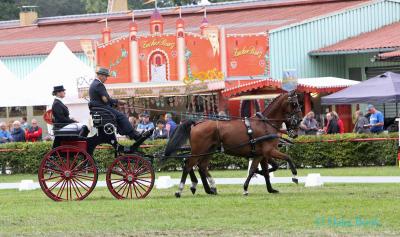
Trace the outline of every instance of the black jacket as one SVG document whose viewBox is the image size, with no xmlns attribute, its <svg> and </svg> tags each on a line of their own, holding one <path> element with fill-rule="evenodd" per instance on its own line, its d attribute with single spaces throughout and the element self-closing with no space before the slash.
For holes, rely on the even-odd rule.
<svg viewBox="0 0 400 237">
<path fill-rule="evenodd" d="M 340 129 L 338 123 L 338 121 L 337 120 L 332 118 L 329 122 L 329 124 L 327 130 L 327 134 L 335 134 L 340 133 Z"/>
<path fill-rule="evenodd" d="M 89 107 L 95 106 L 99 106 L 101 107 L 106 106 L 110 106 L 112 107 L 117 105 L 118 101 L 119 100 L 113 99 L 111 98 L 108 93 L 105 86 L 104 85 L 100 80 L 96 79 L 94 79 L 89 88 L 89 96 L 90 98 Z M 104 102 L 102 98 L 103 96 L 107 98 L 107 103 Z"/>
<path fill-rule="evenodd" d="M 77 122 L 76 121 L 70 118 L 69 115 L 69 111 L 67 106 L 62 103 L 63 102 L 58 99 L 55 99 L 52 106 L 52 110 L 53 118 L 54 128 L 57 129 L 61 128 L 69 124 L 73 123 Z"/>
</svg>

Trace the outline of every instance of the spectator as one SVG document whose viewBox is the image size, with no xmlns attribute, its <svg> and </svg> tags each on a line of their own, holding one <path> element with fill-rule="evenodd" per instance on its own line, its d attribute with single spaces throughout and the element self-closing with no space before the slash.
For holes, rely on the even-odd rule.
<svg viewBox="0 0 400 237">
<path fill-rule="evenodd" d="M 9 131 L 7 130 L 7 126 L 5 122 L 1 122 L 0 125 L 0 144 L 3 143 L 11 142 L 12 141 L 12 137 Z"/>
<path fill-rule="evenodd" d="M 313 111 L 308 112 L 300 124 L 300 129 L 304 131 L 305 133 L 305 135 L 316 135 L 316 134 L 318 130 L 318 124 L 314 117 L 315 117 L 315 115 Z"/>
<path fill-rule="evenodd" d="M 379 133 L 383 131 L 384 123 L 384 118 L 383 114 L 379 111 L 372 105 L 371 104 L 367 106 L 368 111 L 371 115 L 370 114 L 369 124 L 364 127 L 371 129 L 370 130 L 370 132 L 375 133 Z"/>
<path fill-rule="evenodd" d="M 339 117 L 339 116 L 336 111 L 332 111 L 331 113 L 332 117 L 334 117 L 336 120 L 339 127 L 339 133 L 342 134 L 344 133 L 344 126 L 343 122 Z"/>
<path fill-rule="evenodd" d="M 325 129 L 326 133 L 329 134 L 336 134 L 340 132 L 340 130 L 337 119 L 336 117 L 332 115 L 332 112 L 328 112 L 326 116 L 327 122 L 327 127 Z"/>
<path fill-rule="evenodd" d="M 26 141 L 31 142 L 41 141 L 42 139 L 42 128 L 39 127 L 36 119 L 32 119 L 31 123 L 31 127 L 27 130 L 26 131 L 25 137 Z"/>
<path fill-rule="evenodd" d="M 21 118 L 21 127 L 24 131 L 30 128 L 29 124 L 27 122 L 27 116 L 26 118 L 25 116 Z"/>
<path fill-rule="evenodd" d="M 11 134 L 13 141 L 18 142 L 25 142 L 25 133 L 24 129 L 21 128 L 21 123 L 18 121 L 14 121 L 13 124 L 13 129 L 11 130 Z"/>
<path fill-rule="evenodd" d="M 149 122 L 149 117 L 150 117 L 149 113 L 145 112 L 142 115 L 142 119 L 138 125 L 136 130 L 140 132 L 147 131 L 154 128 L 154 124 L 150 121 Z"/>
<path fill-rule="evenodd" d="M 155 130 L 153 135 L 153 139 L 166 139 L 168 136 L 168 132 L 165 128 L 165 122 L 161 119 L 157 121 L 157 126 Z"/>
<path fill-rule="evenodd" d="M 132 117 L 129 117 L 129 121 L 134 129 L 137 129 L 137 124 L 138 118 L 134 116 L 130 116 Z"/>
<path fill-rule="evenodd" d="M 170 113 L 166 113 L 165 116 L 166 125 L 165 127 L 168 132 L 168 137 L 172 136 L 172 135 L 175 130 L 177 126 L 177 124 L 173 121 L 172 116 Z"/>
<path fill-rule="evenodd" d="M 370 132 L 368 127 L 366 125 L 370 124 L 369 123 L 368 119 L 365 117 L 363 115 L 362 111 L 359 110 L 355 112 L 356 120 L 355 126 L 354 127 L 353 132 L 358 133 L 368 133 Z"/>
</svg>

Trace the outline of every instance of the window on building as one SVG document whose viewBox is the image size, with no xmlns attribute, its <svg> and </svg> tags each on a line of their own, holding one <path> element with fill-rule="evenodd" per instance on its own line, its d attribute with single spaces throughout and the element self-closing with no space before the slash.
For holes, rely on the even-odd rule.
<svg viewBox="0 0 400 237">
<path fill-rule="evenodd" d="M 360 68 L 349 68 L 349 79 L 358 81 L 362 81 L 362 69 Z"/>
<path fill-rule="evenodd" d="M 27 107 L 10 107 L 9 110 L 9 117 L 18 117 L 27 116 Z"/>
<path fill-rule="evenodd" d="M 46 106 L 33 106 L 33 116 L 42 116 L 46 111 Z"/>
<path fill-rule="evenodd" d="M 156 24 L 154 29 L 156 33 L 157 32 L 158 34 L 159 30 L 159 26 L 157 25 Z"/>
</svg>

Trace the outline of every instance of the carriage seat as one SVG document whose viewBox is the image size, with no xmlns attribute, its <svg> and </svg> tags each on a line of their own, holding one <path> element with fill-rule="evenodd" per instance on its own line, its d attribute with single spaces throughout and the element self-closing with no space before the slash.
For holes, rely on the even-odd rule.
<svg viewBox="0 0 400 237">
<path fill-rule="evenodd" d="M 73 124 L 69 124 L 65 126 L 61 125 L 63 124 L 57 124 L 60 125 L 55 127 L 62 127 L 60 128 L 54 128 L 53 126 L 53 132 L 54 136 L 59 137 L 59 136 L 66 137 L 87 137 L 89 133 L 89 130 L 87 126 L 74 123 Z"/>
<path fill-rule="evenodd" d="M 115 126 L 117 126 L 116 118 L 115 115 L 106 109 L 102 108 L 103 107 L 90 106 L 89 108 L 91 117 L 92 117 L 93 122 L 93 126 L 97 128 L 102 127 L 107 124 L 110 123 L 114 125 Z"/>
</svg>

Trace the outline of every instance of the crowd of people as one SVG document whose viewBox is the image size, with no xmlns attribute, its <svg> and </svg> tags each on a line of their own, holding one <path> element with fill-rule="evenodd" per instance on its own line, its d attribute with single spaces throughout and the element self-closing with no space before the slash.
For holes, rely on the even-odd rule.
<svg viewBox="0 0 400 237">
<path fill-rule="evenodd" d="M 0 143 L 17 142 L 33 142 L 42 141 L 42 128 L 38 126 L 38 123 L 36 119 L 32 119 L 30 124 L 27 123 L 27 118 L 23 117 L 20 121 L 16 120 L 8 124 L 4 122 L 0 122 Z"/>
<path fill-rule="evenodd" d="M 165 114 L 164 118 L 159 119 L 155 121 L 155 126 L 154 124 L 150 119 L 150 114 L 146 111 L 141 114 L 140 114 L 138 118 L 134 117 L 129 117 L 129 121 L 132 125 L 133 128 L 140 133 L 142 133 L 151 129 L 155 128 L 154 133 L 153 131 L 152 139 L 168 139 L 172 134 L 175 130 L 177 126 L 176 122 L 172 119 L 172 114 L 169 113 Z"/>
<path fill-rule="evenodd" d="M 300 131 L 305 135 L 332 134 L 340 134 L 344 133 L 344 125 L 338 114 L 334 111 L 328 112 L 325 116 L 325 126 L 321 127 L 315 118 L 315 114 L 311 111 L 304 117 L 300 125 Z M 353 131 L 355 133 L 381 133 L 384 128 L 384 118 L 383 114 L 379 111 L 372 105 L 368 105 L 367 109 L 367 113 L 364 117 L 363 111 L 359 110 L 355 112 L 355 119 L 356 117 L 355 125 Z"/>
</svg>

